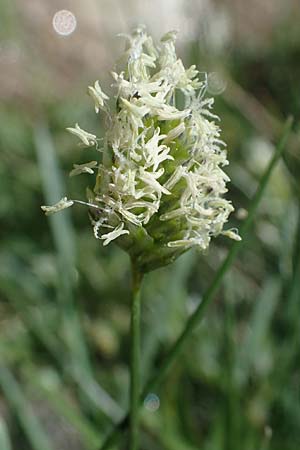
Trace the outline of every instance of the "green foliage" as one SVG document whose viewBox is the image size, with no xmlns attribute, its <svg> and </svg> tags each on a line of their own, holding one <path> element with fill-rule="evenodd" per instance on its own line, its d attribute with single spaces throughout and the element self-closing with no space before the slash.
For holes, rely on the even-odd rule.
<svg viewBox="0 0 300 450">
<path fill-rule="evenodd" d="M 200 69 L 213 70 L 217 64 L 235 80 L 228 80 L 227 90 L 217 98 L 215 110 L 223 121 L 224 139 L 228 144 L 230 165 L 228 170 L 232 181 L 230 196 L 238 211 L 229 224 L 241 228 L 245 220 L 239 208 L 247 209 L 284 126 L 285 117 L 292 113 L 297 120 L 284 157 L 275 169 L 254 219 L 254 226 L 244 235 L 243 248 L 228 272 L 220 289 L 162 383 L 153 390 L 160 400 L 160 408 L 146 402 L 142 409 L 142 450 L 193 450 L 295 450 L 300 444 L 299 362 L 300 310 L 300 156 L 298 130 L 299 100 L 299 29 L 291 17 L 286 25 L 275 31 L 272 43 L 258 56 L 249 50 L 241 52 L 237 45 L 220 61 L 218 56 L 214 59 L 193 42 L 183 55 L 186 65 L 198 61 Z M 70 171 L 76 150 L 63 128 L 86 117 L 86 105 L 78 106 L 78 96 L 70 92 L 61 99 L 52 100 L 49 93 L 34 98 L 27 105 L 17 96 L 0 104 L 0 230 L 0 450 L 47 450 L 54 449 L 97 450 L 114 424 L 122 418 L 128 406 L 128 384 L 130 293 L 130 268 L 127 256 L 115 246 L 102 248 L 92 235 L 85 209 L 74 208 L 71 216 L 67 211 L 48 219 L 41 213 L 40 204 L 57 202 L 67 191 L 79 197 L 85 182 L 78 178 L 63 186 L 61 174 Z M 230 247 L 228 240 L 216 239 L 206 256 L 193 251 L 184 255 L 173 265 L 149 274 L 145 278 L 142 295 L 142 377 L 145 383 L 160 367 L 212 282 Z M 13 2 L 0 2 L 6 28 L 2 30 L 6 37 L 22 35 L 13 12 Z M 125 444 L 117 444 L 114 449 L 125 448 Z M 78 92 L 87 84 L 83 79 Z"/>
</svg>

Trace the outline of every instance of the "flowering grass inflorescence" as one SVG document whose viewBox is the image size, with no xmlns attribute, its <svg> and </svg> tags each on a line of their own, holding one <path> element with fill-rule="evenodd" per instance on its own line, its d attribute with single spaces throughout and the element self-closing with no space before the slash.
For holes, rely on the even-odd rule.
<svg viewBox="0 0 300 450">
<path fill-rule="evenodd" d="M 102 90 L 98 81 L 87 91 L 94 101 L 96 114 L 101 110 L 107 115 L 107 129 L 104 139 L 104 146 L 100 150 L 97 136 L 81 129 L 78 124 L 73 128 L 68 128 L 86 147 L 95 146 L 101 157 L 101 162 L 93 161 L 75 166 L 70 175 L 85 173 L 92 174 L 97 170 L 95 188 L 87 190 L 88 202 L 79 202 L 88 205 L 96 238 L 103 240 L 104 246 L 114 241 L 127 251 L 143 272 L 148 271 L 170 262 L 188 249 L 195 246 L 203 250 L 207 248 L 212 237 L 221 234 L 237 240 L 241 239 L 235 230 L 222 230 L 233 208 L 232 203 L 223 197 L 229 178 L 221 168 L 228 164 L 224 142 L 220 138 L 219 118 L 212 113 L 213 99 L 205 97 L 206 89 L 206 79 L 201 80 L 195 66 L 185 69 L 181 59 L 177 58 L 175 48 L 176 32 L 172 31 L 163 36 L 159 46 L 155 46 L 143 27 L 139 27 L 130 35 L 126 35 L 128 47 L 125 53 L 126 63 L 124 71 L 112 73 L 116 95 L 114 108 L 109 105 L 109 98 Z M 41 208 L 48 214 L 70 206 L 77 201 L 64 198 L 54 206 Z"/>
</svg>

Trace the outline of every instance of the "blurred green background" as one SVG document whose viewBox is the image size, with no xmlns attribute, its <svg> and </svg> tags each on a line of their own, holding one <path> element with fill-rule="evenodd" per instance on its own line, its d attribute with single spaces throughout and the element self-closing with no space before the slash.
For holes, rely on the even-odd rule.
<svg viewBox="0 0 300 450">
<path fill-rule="evenodd" d="M 195 63 L 200 71 L 209 72 L 208 92 L 216 97 L 215 111 L 222 119 L 223 138 L 228 144 L 230 165 L 227 171 L 232 180 L 228 194 L 236 208 L 229 225 L 239 227 L 246 215 L 249 202 L 280 135 L 286 117 L 291 113 L 296 119 L 284 158 L 276 168 L 244 247 L 215 300 L 159 390 L 148 394 L 143 407 L 142 450 L 296 450 L 300 448 L 300 132 L 300 6 L 298 0 L 229 0 L 223 1 L 201 0 L 122 0 L 49 1 L 43 0 L 0 0 L 0 403 L 0 450 L 97 450 L 106 434 L 128 407 L 128 383 L 130 275 L 128 256 L 114 245 L 104 248 L 93 236 L 85 208 L 77 207 L 48 219 L 41 212 L 40 205 L 55 202 L 65 195 L 84 200 L 87 177 L 67 178 L 72 164 L 86 160 L 86 150 L 79 149 L 64 129 L 78 121 L 84 129 L 101 134 L 102 121 L 95 114 L 90 100 L 85 94 L 87 85 L 99 78 L 105 91 L 111 92 L 109 73 L 123 48 L 123 41 L 115 36 L 138 23 L 145 23 L 156 39 L 170 29 L 178 29 L 178 52 L 186 66 Z M 231 245 L 229 239 L 215 239 L 206 255 L 190 251 L 173 265 L 149 274 L 143 287 L 142 352 L 143 381 L 148 378 L 181 331 Z M 53 23 L 53 15 L 63 9 L 70 10 L 77 19 L 66 23 Z M 124 449 L 122 442 L 115 449 Z"/>
</svg>

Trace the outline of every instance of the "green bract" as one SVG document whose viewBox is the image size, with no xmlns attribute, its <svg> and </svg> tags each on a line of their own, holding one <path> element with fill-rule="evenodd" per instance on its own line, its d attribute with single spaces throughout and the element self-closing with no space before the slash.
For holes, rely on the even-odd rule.
<svg viewBox="0 0 300 450">
<path fill-rule="evenodd" d="M 241 239 L 235 230 L 223 231 L 223 227 L 233 209 L 231 202 L 222 197 L 227 192 L 226 182 L 230 180 L 221 168 L 228 164 L 224 143 L 221 139 L 217 116 L 212 113 L 213 98 L 205 98 L 206 88 L 206 79 L 200 80 L 195 66 L 185 69 L 181 60 L 177 58 L 175 48 L 176 33 L 171 31 L 162 38 L 159 46 L 155 46 L 143 27 L 139 27 L 130 35 L 126 36 L 128 47 L 125 53 L 126 63 L 124 71 L 112 74 L 116 91 L 114 107 L 109 107 L 108 97 L 102 90 L 98 82 L 87 90 L 94 102 L 96 113 L 102 110 L 108 118 L 101 161 L 96 164 L 94 160 L 86 164 L 75 165 L 72 174 L 93 173 L 94 168 L 98 171 L 94 191 L 88 190 L 88 205 L 96 238 L 103 240 L 105 245 L 113 241 L 128 252 L 139 268 L 145 272 L 169 263 L 188 249 L 195 246 L 203 250 L 207 248 L 212 236 L 223 234 L 237 240 Z M 83 130 L 76 124 L 75 128 L 67 129 L 87 146 L 95 146 L 98 151 L 98 137 Z M 65 199 L 53 207 L 42 207 L 49 213 L 70 206 L 75 202 Z"/>
</svg>

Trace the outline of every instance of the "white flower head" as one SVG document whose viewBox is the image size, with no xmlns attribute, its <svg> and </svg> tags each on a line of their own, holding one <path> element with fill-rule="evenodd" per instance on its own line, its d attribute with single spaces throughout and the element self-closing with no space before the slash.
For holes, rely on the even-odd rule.
<svg viewBox="0 0 300 450">
<path fill-rule="evenodd" d="M 99 162 L 93 161 L 87 164 L 75 165 L 71 175 L 82 173 L 92 174 L 97 167 L 96 183 L 93 191 L 89 190 L 87 203 L 94 228 L 94 235 L 106 245 L 114 241 L 127 251 L 144 272 L 168 263 L 190 248 L 195 247 L 204 250 L 208 247 L 212 237 L 222 234 L 234 240 L 241 239 L 235 229 L 223 230 L 224 225 L 233 209 L 231 202 L 224 197 L 229 178 L 222 168 L 228 164 L 224 141 L 220 137 L 219 118 L 212 111 L 214 99 L 205 97 L 207 83 L 193 65 L 186 70 L 183 63 L 177 56 L 175 46 L 176 32 L 172 31 L 163 36 L 159 45 L 154 45 L 151 37 L 147 35 L 145 27 L 140 26 L 130 35 L 126 35 L 127 47 L 124 54 L 125 66 L 120 73 L 112 72 L 113 86 L 116 90 L 116 107 L 110 109 L 106 101 L 108 97 L 102 90 L 98 81 L 88 91 L 94 101 L 96 113 L 103 109 L 111 117 L 104 139 L 105 145 Z M 75 128 L 68 128 L 87 146 L 97 145 L 97 136 L 82 130 L 77 123 Z M 180 91 L 184 99 L 184 105 L 180 109 L 176 103 L 176 97 Z"/>
</svg>

